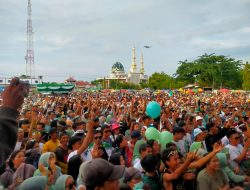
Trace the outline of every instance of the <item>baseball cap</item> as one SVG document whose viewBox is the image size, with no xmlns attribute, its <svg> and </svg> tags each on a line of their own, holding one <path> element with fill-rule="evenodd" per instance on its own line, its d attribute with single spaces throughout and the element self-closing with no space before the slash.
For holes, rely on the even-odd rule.
<svg viewBox="0 0 250 190">
<path fill-rule="evenodd" d="M 137 178 L 141 177 L 141 171 L 136 168 L 132 167 L 127 168 L 125 169 L 124 178 L 124 183 L 126 183 L 131 180 L 133 179 L 137 179 Z"/>
<path fill-rule="evenodd" d="M 120 179 L 123 175 L 125 170 L 125 166 L 118 165 L 114 165 L 105 160 L 101 158 L 97 158 L 87 162 L 84 168 L 84 172 L 80 171 L 82 174 L 81 176 L 82 180 L 86 186 L 95 186 L 102 185 L 105 181 L 116 180 Z"/>
<path fill-rule="evenodd" d="M 202 120 L 204 119 L 200 116 L 196 116 L 196 121 L 201 120 Z"/>
<path fill-rule="evenodd" d="M 194 133 L 194 137 L 195 137 L 203 132 L 202 131 L 200 128 L 199 128 L 195 128 L 193 132 Z"/>
</svg>

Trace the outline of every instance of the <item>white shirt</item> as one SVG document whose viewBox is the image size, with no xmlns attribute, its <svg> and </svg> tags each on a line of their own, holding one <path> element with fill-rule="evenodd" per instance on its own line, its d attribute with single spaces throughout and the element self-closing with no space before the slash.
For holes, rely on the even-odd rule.
<svg viewBox="0 0 250 190">
<path fill-rule="evenodd" d="M 133 167 L 136 168 L 142 172 L 143 172 L 143 169 L 140 162 L 142 160 L 138 158 L 134 160 L 134 162 Z"/>
<path fill-rule="evenodd" d="M 234 160 L 242 153 L 243 147 L 241 144 L 236 145 L 238 146 L 233 146 L 230 144 L 229 144 L 225 147 L 229 149 L 230 159 L 230 160 Z"/>
<path fill-rule="evenodd" d="M 86 149 L 81 155 L 81 157 L 83 161 L 88 161 L 92 159 L 91 153 L 90 155 L 89 150 L 90 149 Z M 73 151 L 72 151 L 69 155 L 67 159 L 67 162 L 69 162 L 70 158 L 76 155 L 77 155 L 77 150 Z M 91 156 L 91 158 L 89 157 Z"/>
</svg>

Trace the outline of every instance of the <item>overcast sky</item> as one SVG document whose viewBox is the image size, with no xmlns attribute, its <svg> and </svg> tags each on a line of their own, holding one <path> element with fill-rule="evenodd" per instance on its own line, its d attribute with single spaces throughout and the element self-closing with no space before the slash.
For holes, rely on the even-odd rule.
<svg viewBox="0 0 250 190">
<path fill-rule="evenodd" d="M 176 72 L 178 60 L 192 60 L 205 53 L 221 54 L 245 61 L 250 61 L 250 0 L 32 0 L 32 15 L 34 35 L 34 49 L 36 74 L 43 75 L 46 81 L 62 81 L 72 75 L 78 80 L 85 80 L 90 81 L 98 77 L 104 76 L 109 74 L 112 66 L 116 61 L 120 61 L 128 72 L 132 59 L 132 47 L 135 46 L 138 66 L 141 52 L 144 56 L 146 74 L 150 75 L 155 72 L 164 72 L 171 75 Z M 9 76 L 25 74 L 26 32 L 27 8 L 27 0 L 0 0 L 0 76 Z M 147 50 L 144 45 L 153 46 Z"/>
</svg>

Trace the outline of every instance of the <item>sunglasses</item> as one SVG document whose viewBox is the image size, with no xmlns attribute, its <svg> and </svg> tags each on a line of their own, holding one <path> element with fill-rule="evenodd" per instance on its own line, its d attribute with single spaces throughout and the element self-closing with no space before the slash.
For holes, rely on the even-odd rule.
<svg viewBox="0 0 250 190">
<path fill-rule="evenodd" d="M 74 183 L 72 183 L 67 186 L 65 187 L 67 188 L 71 189 L 69 190 L 73 189 L 74 185 Z"/>
<path fill-rule="evenodd" d="M 105 130 L 107 131 L 103 131 L 106 133 L 111 132 L 111 130 Z"/>
<path fill-rule="evenodd" d="M 238 140 L 240 139 L 240 137 L 236 137 L 233 139 Z"/>
<path fill-rule="evenodd" d="M 98 139 L 102 139 L 102 136 L 97 136 L 93 138 L 97 140 Z"/>
</svg>

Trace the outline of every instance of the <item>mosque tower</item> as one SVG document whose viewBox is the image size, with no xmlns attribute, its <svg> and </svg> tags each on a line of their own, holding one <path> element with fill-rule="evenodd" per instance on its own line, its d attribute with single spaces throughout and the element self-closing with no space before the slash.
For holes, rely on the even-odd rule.
<svg viewBox="0 0 250 190">
<path fill-rule="evenodd" d="M 140 65 L 141 63 L 140 74 L 143 75 L 144 75 L 145 71 L 144 68 L 144 64 L 143 53 L 141 54 Z"/>
<path fill-rule="evenodd" d="M 132 52 L 132 62 L 130 70 L 131 73 L 136 73 L 137 72 L 136 63 L 135 47 L 133 47 Z"/>
</svg>

